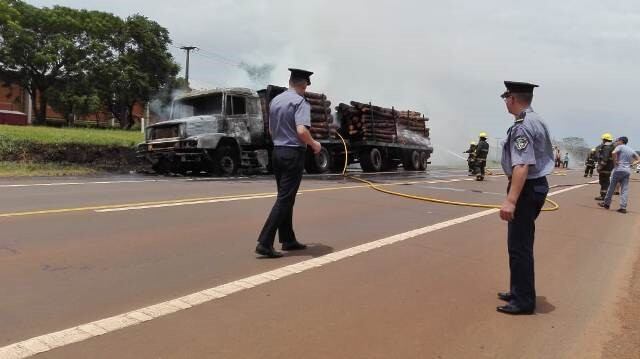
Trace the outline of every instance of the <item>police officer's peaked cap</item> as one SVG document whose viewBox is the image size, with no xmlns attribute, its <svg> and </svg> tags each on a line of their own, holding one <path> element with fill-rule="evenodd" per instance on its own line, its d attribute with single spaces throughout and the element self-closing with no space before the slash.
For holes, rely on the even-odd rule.
<svg viewBox="0 0 640 359">
<path fill-rule="evenodd" d="M 533 89 L 540 86 L 533 84 L 524 82 L 504 81 L 504 84 L 507 90 L 501 96 L 502 98 L 506 98 L 512 93 L 533 93 Z"/>
<path fill-rule="evenodd" d="M 314 73 L 306 70 L 305 70 L 293 68 L 288 69 L 291 73 L 290 79 L 292 80 L 296 80 L 303 79 L 307 81 L 307 85 L 311 85 L 310 76 Z"/>
</svg>

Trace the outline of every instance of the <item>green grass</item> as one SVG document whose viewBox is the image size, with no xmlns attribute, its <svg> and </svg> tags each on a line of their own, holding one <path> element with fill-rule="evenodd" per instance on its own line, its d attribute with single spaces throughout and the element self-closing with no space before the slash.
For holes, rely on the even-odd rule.
<svg viewBox="0 0 640 359">
<path fill-rule="evenodd" d="M 45 144 L 82 144 L 112 146 L 130 147 L 143 141 L 144 137 L 142 133 L 138 131 L 130 131 L 107 129 L 62 128 L 0 125 L 0 141 L 31 142 Z"/>
<path fill-rule="evenodd" d="M 0 178 L 7 177 L 19 177 L 42 176 L 80 176 L 96 174 L 98 172 L 91 168 L 74 165 L 57 164 L 47 163 L 49 164 L 33 163 L 0 162 Z"/>
</svg>

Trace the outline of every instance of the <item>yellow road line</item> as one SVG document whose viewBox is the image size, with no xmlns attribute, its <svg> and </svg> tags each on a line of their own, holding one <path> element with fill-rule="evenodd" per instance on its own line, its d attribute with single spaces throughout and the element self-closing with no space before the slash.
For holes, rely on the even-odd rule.
<svg viewBox="0 0 640 359">
<path fill-rule="evenodd" d="M 185 202 L 206 201 L 237 198 L 239 199 L 247 197 L 266 196 L 272 196 L 278 194 L 275 192 L 265 192 L 263 193 L 239 194 L 233 195 L 209 197 L 190 198 L 184 199 L 158 201 L 104 205 L 69 208 L 38 210 L 20 212 L 0 213 L 0 218 L 16 217 L 20 217 L 37 215 L 56 214 L 89 211 L 129 207 L 149 206 L 167 204 L 173 204 Z M 368 188 L 368 185 L 354 185 L 350 186 L 341 186 L 301 190 L 299 193 L 309 193 L 340 190 Z M 419 181 L 399 182 L 384 184 L 380 184 L 377 186 L 392 186 L 433 182 L 435 180 Z M 442 180 L 440 183 L 451 182 L 451 180 Z"/>
</svg>

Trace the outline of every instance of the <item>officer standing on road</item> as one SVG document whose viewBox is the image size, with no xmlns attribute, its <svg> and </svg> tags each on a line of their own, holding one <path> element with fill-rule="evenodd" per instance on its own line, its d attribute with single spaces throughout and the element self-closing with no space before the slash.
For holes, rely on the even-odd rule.
<svg viewBox="0 0 640 359">
<path fill-rule="evenodd" d="M 476 176 L 476 180 L 480 181 L 484 180 L 486 164 L 487 159 L 489 151 L 489 145 L 487 141 L 487 135 L 485 132 L 481 132 L 479 136 L 479 141 L 476 147 L 475 156 L 475 168 L 474 173 Z"/>
<path fill-rule="evenodd" d="M 606 133 L 601 136 L 602 142 L 596 149 L 598 160 L 597 170 L 599 175 L 600 195 L 601 196 L 594 198 L 599 201 L 603 201 L 607 193 L 610 182 L 611 173 L 614 167 L 612 152 L 614 148 L 613 137 L 610 133 Z"/>
<path fill-rule="evenodd" d="M 549 187 L 546 177 L 554 170 L 554 154 L 549 131 L 539 115 L 531 107 L 534 88 L 539 86 L 528 83 L 504 81 L 507 91 L 501 95 L 505 102 L 508 112 L 515 116 L 515 122 L 508 130 L 502 153 L 502 167 L 509 180 L 506 199 L 500 211 L 500 218 L 508 222 L 508 246 L 510 275 L 510 292 L 498 293 L 499 298 L 509 304 L 497 307 L 497 311 L 508 314 L 531 314 L 535 311 L 536 301 L 533 248 L 534 242 L 535 222 L 545 202 Z"/>
<path fill-rule="evenodd" d="M 593 148 L 587 158 L 585 162 L 585 172 L 584 177 L 592 177 L 596 162 L 596 150 L 597 149 Z"/>
<path fill-rule="evenodd" d="M 272 154 L 272 163 L 277 185 L 278 193 L 276 201 L 258 238 L 258 243 L 255 253 L 271 258 L 282 257 L 282 253 L 276 251 L 273 247 L 276 232 L 278 232 L 283 251 L 304 250 L 307 246 L 297 241 L 293 228 L 292 216 L 296 197 L 302 178 L 307 145 L 317 154 L 321 149 L 321 144 L 313 139 L 308 129 L 311 125 L 311 109 L 310 105 L 303 96 L 310 81 L 311 72 L 297 69 L 289 69 L 291 73 L 288 90 L 277 96 L 271 101 L 269 111 L 269 128 L 274 147 Z"/>
<path fill-rule="evenodd" d="M 475 165 L 475 160 L 476 142 L 472 141 L 468 150 L 464 152 L 462 152 L 468 154 L 467 163 L 468 161 L 468 168 L 469 176 L 472 176 L 474 171 Z"/>
</svg>

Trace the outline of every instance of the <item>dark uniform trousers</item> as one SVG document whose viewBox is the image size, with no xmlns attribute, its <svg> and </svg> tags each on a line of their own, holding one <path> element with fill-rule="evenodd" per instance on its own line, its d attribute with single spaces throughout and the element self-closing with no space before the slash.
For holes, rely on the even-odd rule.
<svg viewBox="0 0 640 359">
<path fill-rule="evenodd" d="M 486 176 L 485 175 L 486 162 L 486 158 L 476 158 L 475 163 L 475 169 L 473 173 L 473 174 L 478 175 L 480 175 L 482 177 Z"/>
<path fill-rule="evenodd" d="M 594 167 L 596 166 L 592 165 L 587 165 L 585 169 L 585 177 L 588 176 L 593 176 Z"/>
<path fill-rule="evenodd" d="M 603 200 L 607 193 L 610 184 L 611 172 L 612 171 L 599 171 L 599 182 L 601 187 L 600 192 L 601 198 L 602 196 Z"/>
<path fill-rule="evenodd" d="M 516 205 L 514 219 L 508 223 L 508 245 L 510 276 L 510 291 L 514 298 L 512 302 L 521 308 L 526 310 L 535 308 L 536 300 L 533 251 L 535 231 L 535 222 L 545 202 L 549 187 L 546 177 L 530 179 L 526 181 Z M 507 192 L 511 189 L 509 184 Z"/>
<path fill-rule="evenodd" d="M 258 241 L 265 246 L 272 247 L 274 243 L 276 231 L 278 233 L 280 243 L 286 243 L 296 241 L 295 234 L 293 230 L 293 209 L 297 193 L 301 183 L 304 167 L 306 148 L 300 147 L 275 147 L 272 153 L 272 163 L 273 169 L 276 179 L 278 193 L 276 201 L 259 236 Z"/>
</svg>

